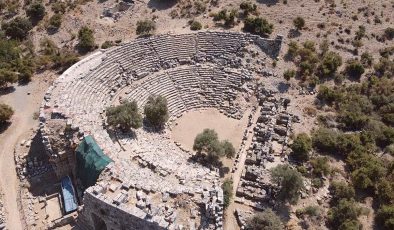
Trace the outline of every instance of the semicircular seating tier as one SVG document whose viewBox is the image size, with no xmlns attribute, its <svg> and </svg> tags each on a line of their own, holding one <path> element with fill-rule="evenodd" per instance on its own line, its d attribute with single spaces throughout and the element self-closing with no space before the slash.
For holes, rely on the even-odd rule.
<svg viewBox="0 0 394 230">
<path fill-rule="evenodd" d="M 190 194 L 213 190 L 220 196 L 221 192 L 218 173 L 188 160 L 190 156 L 169 139 L 168 133 L 151 133 L 140 129 L 135 131 L 136 138 L 120 135 L 114 139 L 106 129 L 104 116 L 106 108 L 121 100 L 135 100 L 141 110 L 150 95 L 161 95 L 167 98 L 171 121 L 177 118 L 188 110 L 212 107 L 216 108 L 228 116 L 239 119 L 243 116 L 244 108 L 236 103 L 239 98 L 252 93 L 252 89 L 246 85 L 253 81 L 255 72 L 250 66 L 251 60 L 245 58 L 250 46 L 267 57 L 276 57 L 280 49 L 281 39 L 264 39 L 251 34 L 222 32 L 201 32 L 192 34 L 174 35 L 165 35 L 143 38 L 106 50 L 101 50 L 87 57 L 74 65 L 66 71 L 55 81 L 46 94 L 40 110 L 40 128 L 47 151 L 50 156 L 56 158 L 60 154 L 52 150 L 49 135 L 51 127 L 46 124 L 50 121 L 59 119 L 64 120 L 83 135 L 92 135 L 102 149 L 114 162 L 101 178 L 112 178 L 153 193 L 157 192 L 173 194 Z M 102 193 L 99 200 L 109 200 Z M 86 191 L 96 190 L 98 185 Z"/>
</svg>

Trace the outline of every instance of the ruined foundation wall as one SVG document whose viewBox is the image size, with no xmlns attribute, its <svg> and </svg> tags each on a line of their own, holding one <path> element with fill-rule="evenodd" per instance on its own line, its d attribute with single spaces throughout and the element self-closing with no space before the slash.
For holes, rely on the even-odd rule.
<svg viewBox="0 0 394 230">
<path fill-rule="evenodd" d="M 135 207 L 131 208 L 125 205 L 116 206 L 112 204 L 107 200 L 102 200 L 102 198 L 96 197 L 93 193 L 85 192 L 83 201 L 84 205 L 82 209 L 79 214 L 80 222 L 86 229 L 96 230 L 101 228 L 95 228 L 95 226 L 102 226 L 102 221 L 104 221 L 107 230 L 113 229 L 126 230 L 162 230 L 166 228 L 160 227 L 157 223 L 144 220 L 148 217 L 146 213 L 139 209 Z"/>
</svg>

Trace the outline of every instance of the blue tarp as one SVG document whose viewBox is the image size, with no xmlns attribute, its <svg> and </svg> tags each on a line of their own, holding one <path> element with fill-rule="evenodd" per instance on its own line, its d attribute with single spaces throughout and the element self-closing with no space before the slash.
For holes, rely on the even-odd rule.
<svg viewBox="0 0 394 230">
<path fill-rule="evenodd" d="M 62 178 L 61 183 L 62 194 L 64 206 L 65 213 L 69 213 L 76 210 L 78 206 L 78 205 L 76 201 L 75 191 L 71 180 L 69 176 L 67 176 Z"/>
</svg>

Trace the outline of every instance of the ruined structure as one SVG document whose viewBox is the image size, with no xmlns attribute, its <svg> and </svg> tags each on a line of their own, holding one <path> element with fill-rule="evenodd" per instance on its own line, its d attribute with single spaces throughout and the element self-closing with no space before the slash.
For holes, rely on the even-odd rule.
<svg viewBox="0 0 394 230">
<path fill-rule="evenodd" d="M 281 44 L 281 37 L 274 39 L 264 39 L 254 35 L 239 33 L 217 32 L 200 32 L 191 34 L 175 35 L 165 35 L 141 39 L 107 50 L 100 50 L 79 62 L 63 73 L 48 91 L 42 104 L 40 114 L 40 127 L 44 144 L 58 179 L 70 174 L 81 189 L 77 176 L 75 150 L 85 135 L 91 135 L 103 151 L 112 161 L 101 173 L 96 184 L 83 190 L 79 190 L 83 205 L 79 212 L 79 223 L 90 229 L 183 229 L 223 229 L 223 193 L 220 186 L 218 172 L 203 166 L 190 160 L 191 155 L 169 139 L 168 130 L 158 133 L 138 128 L 133 135 L 119 133 L 107 129 L 105 109 L 124 100 L 136 100 L 141 110 L 150 95 L 157 94 L 167 97 L 170 115 L 169 124 L 188 110 L 212 107 L 216 108 L 228 116 L 238 119 L 244 115 L 246 103 L 257 94 L 256 78 L 260 76 L 272 75 L 271 71 L 265 67 L 265 61 L 277 57 Z M 271 106 L 264 104 L 264 108 Z"/>
</svg>

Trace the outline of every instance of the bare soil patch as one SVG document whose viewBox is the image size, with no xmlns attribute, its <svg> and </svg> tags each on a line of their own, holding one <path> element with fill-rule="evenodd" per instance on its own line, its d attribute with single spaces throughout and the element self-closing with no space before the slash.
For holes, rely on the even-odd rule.
<svg viewBox="0 0 394 230">
<path fill-rule="evenodd" d="M 171 135 L 173 140 L 180 143 L 183 147 L 187 149 L 192 150 L 194 139 L 196 135 L 200 133 L 207 128 L 216 130 L 219 136 L 219 140 L 229 140 L 233 144 L 236 149 L 239 149 L 242 139 L 243 132 L 247 125 L 247 116 L 245 115 L 239 120 L 227 117 L 227 116 L 221 113 L 216 109 L 206 109 L 202 110 L 195 110 L 187 112 L 174 123 L 175 124 L 172 128 L 172 132 Z"/>
</svg>

